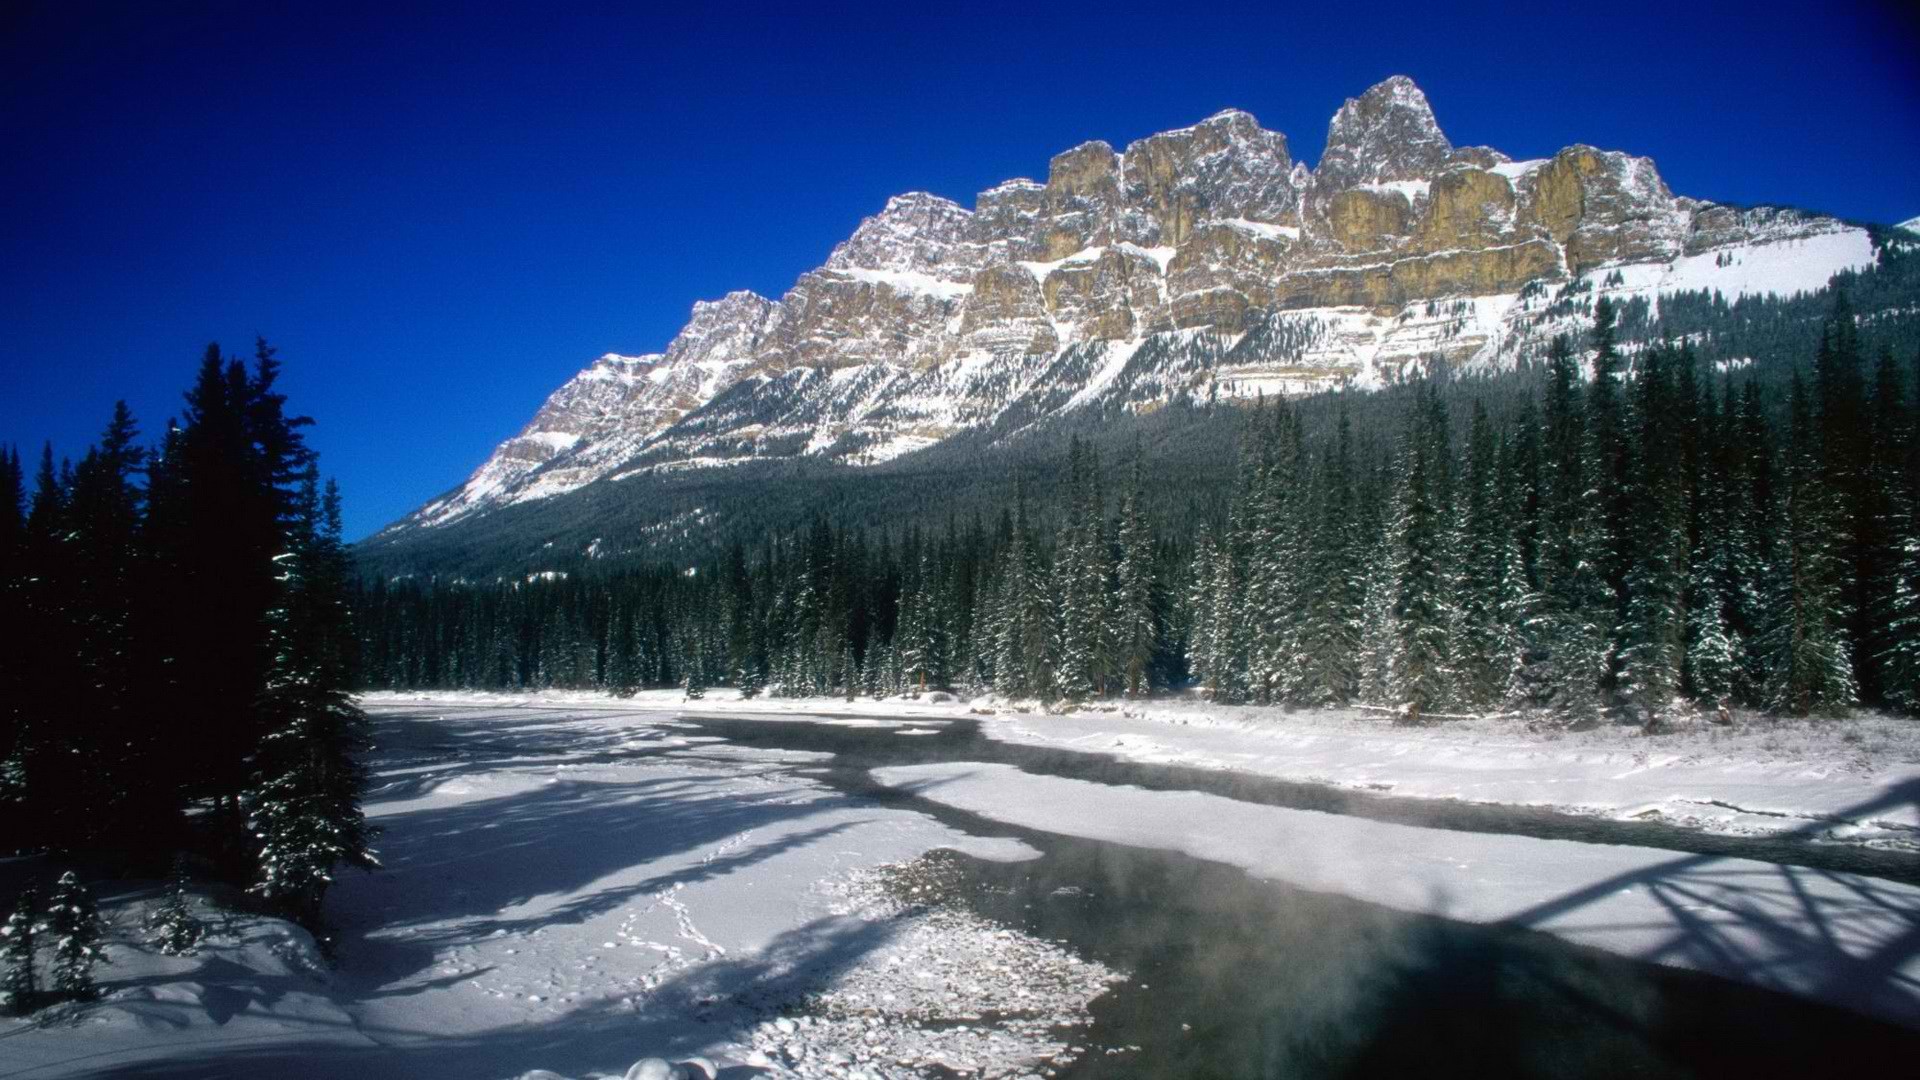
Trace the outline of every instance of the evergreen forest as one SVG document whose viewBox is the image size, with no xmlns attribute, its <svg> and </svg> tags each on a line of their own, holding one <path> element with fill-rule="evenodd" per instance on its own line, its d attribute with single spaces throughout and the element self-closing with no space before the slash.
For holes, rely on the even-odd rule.
<svg viewBox="0 0 1920 1080">
<path fill-rule="evenodd" d="M 292 413 L 277 386 L 282 364 L 262 340 L 250 365 L 209 345 L 180 415 L 148 449 L 124 403 L 80 462 L 56 462 L 49 446 L 28 482 L 17 448 L 0 452 L 0 634 L 9 644 L 0 684 L 0 853 L 48 853 L 58 862 L 160 877 L 171 864 L 246 888 L 257 904 L 317 928 L 324 892 L 342 865 L 372 866 L 371 833 L 360 807 L 368 723 L 352 700 L 357 642 L 348 605 L 355 573 L 341 536 L 339 492 L 319 477 L 317 458 L 302 433 L 312 421 Z"/>
<path fill-rule="evenodd" d="M 798 525 L 740 529 L 700 558 L 659 557 L 492 576 L 391 574 L 362 582 L 355 600 L 365 685 L 376 688 L 595 689 L 732 686 L 747 694 L 856 696 L 947 689 L 1062 702 L 1194 688 L 1213 702 L 1388 709 L 1408 719 L 1526 709 L 1580 724 L 1607 716 L 1654 724 L 1685 710 L 1837 714 L 1857 706 L 1920 711 L 1920 354 L 1866 342 L 1845 291 L 1834 291 L 1825 317 L 1780 333 L 1806 347 L 1784 365 L 1703 360 L 1691 337 L 1645 336 L 1623 347 L 1621 313 L 1603 298 L 1586 339 L 1557 338 L 1540 363 L 1498 376 L 1453 376 L 1438 368 L 1382 391 L 1213 407 L 1193 426 L 1232 427 L 1231 481 L 1207 488 L 1135 443 L 1116 452 L 1074 435 L 1050 466 L 1015 470 L 1003 501 L 890 524 L 822 508 Z M 1717 298 L 1668 313 L 1681 320 L 1712 315 Z"/>
</svg>

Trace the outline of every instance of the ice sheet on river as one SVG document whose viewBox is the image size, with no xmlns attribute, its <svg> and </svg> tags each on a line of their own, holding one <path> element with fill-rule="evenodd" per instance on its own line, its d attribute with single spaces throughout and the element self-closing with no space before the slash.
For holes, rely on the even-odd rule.
<svg viewBox="0 0 1920 1080">
<path fill-rule="evenodd" d="M 1246 803 L 1201 793 L 1156 791 L 1027 773 L 1000 763 L 943 763 L 876 769 L 880 781 L 928 799 L 1011 824 L 1118 843 L 1172 850 L 1239 866 L 1261 877 L 1410 911 L 1481 923 L 1511 923 L 1637 959 L 1690 968 L 1819 999 L 1920 1029 L 1920 888 L 1856 875 L 1744 860 L 1621 846 L 1440 830 Z M 1885 799 L 1912 799 L 1912 793 L 1890 790 Z"/>
</svg>

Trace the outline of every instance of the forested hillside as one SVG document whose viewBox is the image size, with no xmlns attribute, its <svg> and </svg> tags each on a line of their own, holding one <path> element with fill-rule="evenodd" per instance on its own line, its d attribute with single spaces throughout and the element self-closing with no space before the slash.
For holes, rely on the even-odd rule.
<svg viewBox="0 0 1920 1080">
<path fill-rule="evenodd" d="M 403 576 L 370 580 L 358 601 L 368 684 L 375 687 L 736 687 L 779 694 L 877 694 L 948 685 L 1026 698 L 1082 699 L 1198 684 L 1212 699 L 1312 706 L 1370 703 L 1414 713 L 1530 707 L 1578 719 L 1615 709 L 1651 719 L 1688 701 L 1708 708 L 1734 703 L 1806 715 L 1867 703 L 1911 711 L 1920 703 L 1920 469 L 1912 315 L 1864 276 L 1876 310 L 1859 319 L 1842 291 L 1809 319 L 1812 300 L 1678 303 L 1655 341 L 1641 316 L 1624 348 L 1619 313 L 1601 299 L 1588 341 L 1557 340 L 1541 365 L 1494 378 L 1439 371 L 1372 394 L 1341 393 L 1142 420 L 1130 446 L 1072 433 L 1062 455 L 1012 454 L 998 484 L 914 492 L 891 520 L 879 507 L 914 477 L 876 475 L 864 501 L 822 502 L 803 524 L 683 521 L 685 533 L 727 537 L 725 548 L 706 554 L 698 542 L 662 543 L 652 560 L 641 537 L 600 536 L 628 556 L 478 578 Z M 1874 274 L 1910 274 L 1902 258 Z"/>
<path fill-rule="evenodd" d="M 443 528 L 383 533 L 356 546 L 357 561 L 369 575 L 483 579 L 537 572 L 606 573 L 658 558 L 693 563 L 724 553 L 736 540 L 752 547 L 766 534 L 803 527 L 817 513 L 842 526 L 900 534 L 909 524 L 938 533 L 950 517 L 993 519 L 1024 483 L 1037 518 L 1052 521 L 1068 442 L 1075 435 L 1100 450 L 1106 481 L 1136 447 L 1145 461 L 1147 512 L 1157 524 L 1216 515 L 1234 491 L 1241 418 L 1254 399 L 1200 399 L 1145 410 L 1112 402 L 1027 424 L 1016 411 L 995 424 L 888 462 L 862 467 L 821 459 L 745 460 L 725 467 L 644 472 L 534 502 L 509 505 Z M 1848 296 L 1869 361 L 1883 347 L 1904 358 L 1920 349 L 1920 248 L 1884 232 L 1876 266 L 1837 277 L 1831 289 L 1784 298 L 1686 293 L 1661 296 L 1657 313 L 1644 298 L 1616 308 L 1617 338 L 1629 362 L 1643 349 L 1666 339 L 1689 344 L 1703 369 L 1759 380 L 1769 407 L 1783 414 L 1792 371 L 1810 364 L 1838 293 Z M 1293 400 L 1309 436 L 1323 436 L 1343 410 L 1349 416 L 1357 445 L 1384 454 L 1398 436 L 1404 405 L 1391 386 L 1385 392 L 1331 391 Z M 1523 354 L 1516 370 L 1453 369 L 1436 357 L 1400 381 L 1417 381 L 1428 373 L 1470 386 L 1499 420 L 1509 399 L 1538 391 L 1549 362 L 1545 351 Z M 1592 287 L 1539 285 L 1541 310 L 1588 322 L 1598 301 Z M 1201 336 L 1179 346 L 1185 357 L 1154 364 L 1205 370 L 1229 351 L 1222 340 Z"/>
</svg>

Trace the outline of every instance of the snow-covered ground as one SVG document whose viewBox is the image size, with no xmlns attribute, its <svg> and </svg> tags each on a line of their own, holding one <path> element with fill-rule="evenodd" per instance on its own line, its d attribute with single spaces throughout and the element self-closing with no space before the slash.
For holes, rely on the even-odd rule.
<svg viewBox="0 0 1920 1080">
<path fill-rule="evenodd" d="M 1803 723 L 1745 718 L 1731 730 L 1702 725 L 1661 737 L 1613 727 L 1566 734 L 1498 718 L 1405 729 L 1370 714 L 1215 708 L 1180 699 L 1058 714 L 991 700 L 747 701 L 717 690 L 693 703 L 678 694 L 369 695 L 381 736 L 368 812 L 382 828 L 383 871 L 344 876 L 328 903 L 339 932 L 338 964 L 327 966 L 301 931 L 273 919 L 232 917 L 196 957 L 161 957 L 140 943 L 149 886 L 103 890 L 115 928 L 103 1002 L 43 1021 L 0 1025 L 0 1078 L 212 1075 L 414 1077 L 622 1076 L 639 1058 L 712 1059 L 726 1076 L 1026 1076 L 1072 1060 L 1090 1003 L 1122 974 L 939 900 L 939 847 L 1007 861 L 1033 854 L 1019 841 L 968 835 L 921 812 L 849 796 L 808 774 L 821 755 L 724 743 L 674 719 L 677 713 L 739 714 L 913 736 L 965 715 L 996 739 L 1432 798 L 1526 804 L 1748 832 L 1792 831 L 1911 848 L 1920 800 L 1920 727 L 1882 718 Z M 1010 825 L 1193 854 L 1272 879 L 1415 912 L 1526 926 L 1620 954 L 1729 975 L 1920 1027 L 1920 888 L 1847 874 L 1629 847 L 1433 829 L 1027 773 L 1003 764 L 943 762 L 879 770 L 882 781 Z"/>
<path fill-rule="evenodd" d="M 1633 725 L 1607 725 L 1576 733 L 1510 716 L 1402 727 L 1380 713 L 1352 710 L 1303 711 L 1217 706 L 1186 698 L 1127 703 L 1060 713 L 989 699 L 968 703 L 943 695 L 876 701 L 741 699 L 732 691 L 716 690 L 690 703 L 677 691 L 648 691 L 625 701 L 583 692 L 435 695 L 434 700 L 511 705 L 572 705 L 798 718 L 826 712 L 844 718 L 974 718 L 989 737 L 1006 741 L 1112 755 L 1129 761 L 1217 769 L 1407 797 L 1540 807 L 1578 814 L 1659 820 L 1677 826 L 1742 835 L 1796 834 L 1825 841 L 1920 850 L 1920 723 L 1870 714 L 1846 720 L 1794 720 L 1742 715 L 1731 728 L 1697 721 L 1668 734 L 1646 735 Z M 407 695 L 370 695 L 368 701 L 405 701 Z"/>
<path fill-rule="evenodd" d="M 383 829 L 381 871 L 343 876 L 327 903 L 339 936 L 338 963 L 329 971 L 304 933 L 275 919 L 238 918 L 192 957 L 162 957 L 141 944 L 145 892 L 103 890 L 114 928 L 102 1002 L 31 1025 L 0 1020 L 0 1077 L 515 1077 L 542 1068 L 566 1077 L 621 1076 L 640 1059 L 706 1057 L 733 1075 L 880 1077 L 965 1069 L 977 1076 L 1018 1076 L 1073 1058 L 1072 1033 L 1115 974 L 1057 948 L 915 894 L 921 855 L 940 847 L 1005 861 L 1033 854 L 1016 841 L 968 836 L 923 814 L 848 797 L 796 771 L 816 755 L 734 747 L 691 736 L 667 714 L 639 716 L 625 710 L 430 710 L 374 704 L 380 746 L 367 811 Z"/>
<path fill-rule="evenodd" d="M 1010 741 L 1105 753 L 1134 761 L 1237 770 L 1259 775 L 1408 797 L 1529 806 L 1610 817 L 1647 819 L 1723 833 L 1755 835 L 1799 834 L 1812 839 L 1920 850 L 1920 723 L 1873 715 L 1842 721 L 1745 717 L 1731 728 L 1700 722 L 1667 734 L 1647 735 L 1634 725 L 1607 725 L 1576 733 L 1512 718 L 1491 718 L 1407 728 L 1378 713 L 1216 708 L 1198 704 L 1146 704 L 1064 715 L 1002 714 L 986 722 L 989 734 Z"/>
</svg>

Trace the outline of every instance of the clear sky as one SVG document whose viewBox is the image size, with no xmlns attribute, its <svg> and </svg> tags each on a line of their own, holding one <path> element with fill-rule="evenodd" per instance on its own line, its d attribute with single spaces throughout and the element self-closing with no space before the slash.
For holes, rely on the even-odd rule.
<svg viewBox="0 0 1920 1080">
<path fill-rule="evenodd" d="M 786 5 L 774 16 L 751 4 L 84 3 L 0 2 L 0 441 L 79 456 L 123 396 L 157 436 L 209 339 L 246 354 L 258 332 L 280 347 L 293 406 L 318 418 L 310 437 L 346 493 L 350 534 L 362 536 L 459 482 L 559 384 L 602 352 L 642 353 L 665 346 L 695 300 L 746 287 L 776 298 L 893 193 L 926 189 L 962 201 L 1010 176 L 1043 177 L 1051 154 L 1093 137 L 1118 144 L 1237 106 L 1288 135 L 1295 158 L 1315 162 L 1333 110 L 1384 76 L 1404 72 L 1423 86 L 1451 140 L 1532 158 L 1577 141 L 1653 156 L 1675 192 L 1737 203 L 1785 202 L 1879 223 L 1920 215 L 1920 22 L 1904 4 L 1520 4 L 1472 10 L 1442 3 L 1179 5 L 967 4 Z"/>
</svg>

